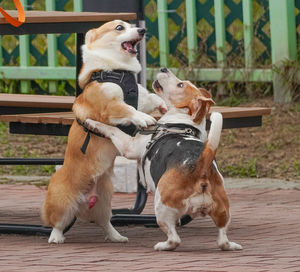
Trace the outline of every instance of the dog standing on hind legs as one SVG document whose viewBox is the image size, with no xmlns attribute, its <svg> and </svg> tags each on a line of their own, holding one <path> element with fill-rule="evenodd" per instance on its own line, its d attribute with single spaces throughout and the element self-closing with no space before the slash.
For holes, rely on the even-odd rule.
<svg viewBox="0 0 300 272">
<path fill-rule="evenodd" d="M 118 151 L 108 138 L 101 137 L 86 131 L 83 123 L 88 118 L 115 126 L 132 124 L 136 126 L 144 127 L 154 124 L 157 120 L 145 113 L 150 113 L 157 109 L 166 110 L 166 106 L 163 100 L 156 95 L 150 93 L 144 88 L 136 83 L 135 74 L 142 69 L 136 57 L 137 53 L 136 46 L 145 34 L 145 29 L 137 28 L 123 21 L 115 20 L 95 29 L 88 31 L 85 37 L 85 43 L 82 47 L 83 65 L 79 75 L 79 84 L 83 91 L 75 100 L 73 107 L 73 111 L 77 119 L 70 128 L 63 166 L 51 177 L 45 202 L 43 207 L 42 216 L 45 225 L 49 225 L 53 227 L 48 243 L 64 243 L 65 239 L 63 231 L 75 217 L 85 221 L 94 222 L 103 228 L 106 238 L 114 242 L 128 242 L 127 238 L 119 234 L 110 223 L 111 213 L 111 201 L 113 190 L 111 179 L 113 178 L 113 164 Z M 134 105 L 130 105 L 127 101 L 131 101 Z"/>
<path fill-rule="evenodd" d="M 242 250 L 242 245 L 229 241 L 226 233 L 230 220 L 229 201 L 223 185 L 223 179 L 214 160 L 221 134 L 222 126 L 222 114 L 215 112 L 210 115 L 211 127 L 207 138 L 206 133 L 206 116 L 213 101 L 209 92 L 203 89 L 199 89 L 188 81 L 182 81 L 166 68 L 162 68 L 153 85 L 155 91 L 166 103 L 168 110 L 150 133 L 138 132 L 134 138 L 128 135 L 117 128 L 90 119 L 86 119 L 87 126 L 94 131 L 102 133 L 111 140 L 121 154 L 129 159 L 138 159 L 138 165 L 141 181 L 155 196 L 155 213 L 159 227 L 168 236 L 166 241 L 157 243 L 154 247 L 155 250 L 173 250 L 182 242 L 176 231 L 176 225 L 181 217 L 186 214 L 192 217 L 209 215 L 213 220 L 219 230 L 217 241 L 218 247 L 223 250 Z"/>
</svg>

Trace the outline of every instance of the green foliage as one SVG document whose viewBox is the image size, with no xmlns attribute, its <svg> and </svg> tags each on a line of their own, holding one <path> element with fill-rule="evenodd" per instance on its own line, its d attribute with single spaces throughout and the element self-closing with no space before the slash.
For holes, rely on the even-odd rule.
<svg viewBox="0 0 300 272">
<path fill-rule="evenodd" d="M 293 163 L 294 173 L 295 177 L 300 177 L 300 160 L 295 157 Z"/>
<path fill-rule="evenodd" d="M 29 175 L 34 166 L 17 165 L 13 165 L 11 169 L 11 173 L 9 174 L 16 175 Z"/>
<path fill-rule="evenodd" d="M 55 165 L 46 165 L 42 166 L 42 171 L 45 173 L 49 174 L 53 174 L 55 171 Z"/>
<path fill-rule="evenodd" d="M 248 177 L 248 178 L 252 177 L 257 177 L 257 160 L 258 159 L 254 158 L 247 162 L 240 162 L 239 164 L 233 165 L 229 165 L 223 168 L 221 172 L 228 176 L 237 176 L 241 178 L 245 178 Z"/>
<path fill-rule="evenodd" d="M 296 112 L 300 112 L 300 101 L 298 102 L 296 102 L 291 105 L 290 110 Z"/>
<path fill-rule="evenodd" d="M 19 90 L 20 81 L 16 80 L 13 80 L 3 79 L 1 80 L 0 81 L 0 92 L 3 93 L 17 93 L 16 89 L 17 90 Z"/>
<path fill-rule="evenodd" d="M 282 82 L 284 86 L 287 86 L 290 92 L 292 97 L 292 101 L 300 101 L 300 72 L 299 74 L 300 68 L 300 49 L 298 49 L 298 59 L 296 60 L 285 60 L 280 63 L 280 64 L 273 67 L 273 71 L 279 75 Z"/>
<path fill-rule="evenodd" d="M 6 133 L 7 127 L 6 123 L 0 122 L 0 132 L 2 136 L 2 133 Z"/>
<path fill-rule="evenodd" d="M 271 142 L 266 144 L 266 149 L 269 151 L 273 151 L 277 149 L 278 147 L 279 146 L 275 143 Z"/>
<path fill-rule="evenodd" d="M 67 144 L 68 138 L 67 136 L 60 136 L 61 142 L 63 144 Z"/>
<path fill-rule="evenodd" d="M 226 98 L 219 102 L 218 101 L 218 105 L 223 106 L 237 106 L 243 103 L 245 103 L 246 99 L 244 98 L 242 98 L 234 96 L 230 96 Z"/>
</svg>

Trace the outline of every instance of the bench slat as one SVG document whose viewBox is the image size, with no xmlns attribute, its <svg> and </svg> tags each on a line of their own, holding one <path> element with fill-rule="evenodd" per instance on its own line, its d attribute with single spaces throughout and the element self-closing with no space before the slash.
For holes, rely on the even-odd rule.
<svg viewBox="0 0 300 272">
<path fill-rule="evenodd" d="M 111 13 L 89 12 L 76 12 L 54 11 L 25 11 L 26 20 L 25 24 L 36 23 L 56 23 L 79 22 L 100 22 L 105 22 L 113 20 L 117 18 L 121 20 L 132 20 L 136 19 L 136 13 Z M 13 17 L 17 18 L 19 13 L 15 10 L 6 10 L 7 13 Z M 9 23 L 4 19 L 2 14 L 0 14 L 0 25 Z"/>
<path fill-rule="evenodd" d="M 4 115 L 0 116 L 0 121 L 7 122 L 35 123 L 54 124 L 60 124 L 71 125 L 75 118 L 73 112 L 54 112 L 52 113 L 46 113 L 26 114 Z M 271 108 L 249 107 L 222 107 L 216 106 L 211 108 L 210 113 L 216 111 L 222 113 L 224 119 L 229 118 L 249 117 L 254 116 L 259 116 L 266 115 L 271 113 Z M 209 118 L 209 115 L 206 117 Z"/>
<path fill-rule="evenodd" d="M 75 98 L 75 96 L 64 96 L 44 95 L 10 94 L 0 94 L 0 107 L 22 107 L 41 108 L 70 109 L 71 111 Z"/>
<path fill-rule="evenodd" d="M 241 117 L 260 116 L 267 115 L 271 113 L 271 108 L 255 107 L 229 107 L 213 106 L 215 107 L 211 107 L 210 113 L 213 112 L 218 112 L 222 113 L 224 119 L 225 118 L 234 118 Z"/>
</svg>

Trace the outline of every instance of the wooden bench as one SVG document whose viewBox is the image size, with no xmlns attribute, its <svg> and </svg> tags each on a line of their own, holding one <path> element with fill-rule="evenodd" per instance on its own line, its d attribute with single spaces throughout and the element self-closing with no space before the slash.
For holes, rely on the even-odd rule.
<svg viewBox="0 0 300 272">
<path fill-rule="evenodd" d="M 69 129 L 75 118 L 72 112 L 50 112 L 48 113 L 17 114 L 7 115 L 0 115 L 0 121 L 9 122 L 11 133 L 24 134 L 53 135 L 67 136 Z M 270 114 L 271 110 L 270 108 L 254 107 L 229 107 L 213 106 L 210 112 L 217 111 L 222 113 L 224 121 L 223 126 L 224 129 L 231 128 L 237 128 L 248 127 L 261 126 L 262 122 L 262 116 L 265 115 Z"/>
<path fill-rule="evenodd" d="M 62 109 L 69 110 L 66 112 L 50 112 L 23 114 L 18 114 L 0 115 L 0 121 L 9 122 L 9 129 L 10 133 L 19 134 L 49 135 L 62 136 L 67 136 L 70 128 L 75 118 L 74 114 L 70 111 L 75 97 L 40 96 L 22 95 L 10 95 L 13 97 L 19 98 L 14 101 L 6 96 L 5 95 L 6 101 L 0 101 L 0 108 L 9 106 L 12 110 L 16 109 L 22 112 L 33 110 L 39 110 L 46 111 L 55 109 L 57 110 Z M 217 111 L 223 114 L 223 129 L 232 128 L 237 128 L 261 126 L 262 122 L 262 115 L 270 114 L 271 109 L 267 108 L 253 107 L 225 107 L 213 106 L 210 112 Z M 58 165 L 63 163 L 63 158 L 0 158 L 0 165 Z M 209 129 L 210 123 L 208 120 L 207 125 L 207 129 Z M 30 100 L 31 97 L 36 100 Z M 154 116 L 158 119 L 158 115 Z"/>
<path fill-rule="evenodd" d="M 28 113 L 56 112 L 68 111 L 72 111 L 72 106 L 76 96 L 65 96 L 43 95 L 17 94 L 8 94 L 0 94 L 0 115 Z"/>
</svg>

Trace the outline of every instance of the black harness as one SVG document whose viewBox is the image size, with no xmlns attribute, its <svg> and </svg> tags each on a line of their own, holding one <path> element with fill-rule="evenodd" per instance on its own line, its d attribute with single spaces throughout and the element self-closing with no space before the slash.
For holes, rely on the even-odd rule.
<svg viewBox="0 0 300 272">
<path fill-rule="evenodd" d="M 138 86 L 136 82 L 135 76 L 132 72 L 123 70 L 114 70 L 112 71 L 103 71 L 93 72 L 90 79 L 87 84 L 88 84 L 93 81 L 102 82 L 109 82 L 114 83 L 120 86 L 123 92 L 124 98 L 124 102 L 132 106 L 136 109 L 137 109 L 138 103 Z"/>
<path fill-rule="evenodd" d="M 165 164 L 168 160 L 172 165 L 173 161 L 169 161 L 175 159 L 174 163 L 179 162 L 178 159 L 187 157 L 191 157 L 198 158 L 203 149 L 204 145 L 202 142 L 197 141 L 197 144 L 191 142 L 187 144 L 186 143 L 179 147 L 175 145 L 180 140 L 184 141 L 184 137 L 191 137 L 199 140 L 201 132 L 193 126 L 187 124 L 179 123 L 170 123 L 162 124 L 158 123 L 151 129 L 141 130 L 137 133 L 144 135 L 148 135 L 152 134 L 151 140 L 147 143 L 146 150 L 142 158 L 141 163 L 143 174 L 145 180 L 145 164 L 146 158 L 152 161 L 150 171 L 156 185 L 158 181 L 161 176 L 165 171 L 168 166 Z M 193 155 L 189 150 L 192 149 L 188 146 L 191 144 L 193 145 L 192 150 Z M 166 157 L 169 158 L 166 161 Z"/>
<path fill-rule="evenodd" d="M 124 102 L 133 107 L 137 110 L 138 102 L 138 86 L 136 82 L 135 76 L 132 72 L 123 70 L 115 70 L 111 71 L 103 71 L 93 72 L 87 84 L 88 84 L 94 81 L 101 82 L 109 82 L 114 83 L 120 86 L 123 92 Z M 90 133 L 94 134 L 100 137 L 104 137 L 104 135 L 95 132 L 85 127 L 84 123 L 77 119 L 78 124 L 82 126 L 87 134 L 83 144 L 81 148 L 82 153 L 85 154 L 90 138 Z M 132 136 L 134 136 L 137 131 L 137 127 L 132 124 L 127 126 L 120 126 L 122 125 L 116 126 L 124 132 Z"/>
<path fill-rule="evenodd" d="M 194 126 L 182 123 L 167 123 L 165 124 L 157 123 L 152 130 L 150 129 L 145 129 L 147 130 L 142 129 L 137 131 L 137 133 L 144 135 L 148 135 L 152 134 L 152 136 L 150 141 L 147 145 L 145 149 L 150 150 L 153 145 L 161 138 L 171 133 L 180 134 L 188 136 L 192 136 L 198 138 L 200 138 L 200 133 L 199 129 L 195 128 Z"/>
</svg>

